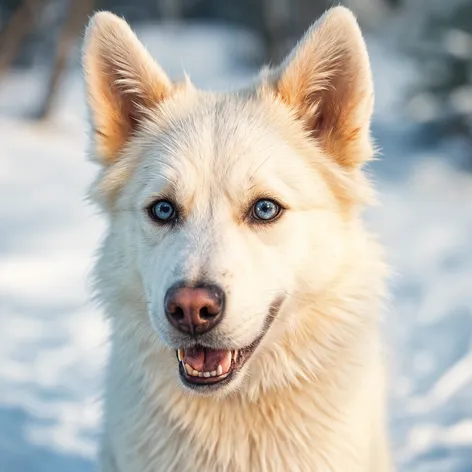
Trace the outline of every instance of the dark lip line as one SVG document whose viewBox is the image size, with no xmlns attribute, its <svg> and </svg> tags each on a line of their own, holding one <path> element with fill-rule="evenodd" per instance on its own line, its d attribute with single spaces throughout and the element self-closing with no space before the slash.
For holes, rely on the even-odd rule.
<svg viewBox="0 0 472 472">
<path fill-rule="evenodd" d="M 285 298 L 285 296 L 280 296 L 270 305 L 270 309 L 265 321 L 262 332 L 251 344 L 238 350 L 245 353 L 242 362 L 234 366 L 227 376 L 222 380 L 211 383 L 197 383 L 189 382 L 185 373 L 182 362 L 179 361 L 179 372 L 182 382 L 188 387 L 194 390 L 204 390 L 208 391 L 215 390 L 230 383 L 233 378 L 241 369 L 246 363 L 252 355 L 268 331 L 273 322 L 276 317 Z"/>
</svg>

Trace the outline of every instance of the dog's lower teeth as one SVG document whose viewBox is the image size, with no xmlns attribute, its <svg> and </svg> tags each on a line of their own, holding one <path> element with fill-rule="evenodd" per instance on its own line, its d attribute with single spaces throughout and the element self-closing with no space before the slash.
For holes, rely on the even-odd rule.
<svg viewBox="0 0 472 472">
<path fill-rule="evenodd" d="M 210 372 L 210 371 L 201 372 L 196 370 L 192 368 L 189 364 L 185 363 L 184 368 L 189 376 L 198 377 L 203 377 L 205 378 L 221 376 L 223 374 L 223 370 L 221 365 L 218 365 L 217 369 Z"/>
<path fill-rule="evenodd" d="M 219 364 L 215 370 L 211 371 L 199 371 L 195 369 L 187 363 L 183 362 L 184 354 L 183 349 L 178 349 L 177 353 L 180 361 L 184 369 L 189 376 L 203 378 L 218 377 L 228 373 L 229 369 L 225 372 L 223 372 L 223 367 Z M 236 361 L 238 357 L 238 351 L 232 351 L 231 356 L 233 361 L 237 362 Z"/>
</svg>

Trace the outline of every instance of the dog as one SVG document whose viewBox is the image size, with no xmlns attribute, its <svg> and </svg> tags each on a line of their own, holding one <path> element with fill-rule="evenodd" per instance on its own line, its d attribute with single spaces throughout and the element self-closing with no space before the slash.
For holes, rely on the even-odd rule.
<svg viewBox="0 0 472 472">
<path fill-rule="evenodd" d="M 375 200 L 363 167 L 376 153 L 369 133 L 373 102 L 373 85 L 367 49 L 354 15 L 342 6 L 327 11 L 310 29 L 279 67 L 263 68 L 255 82 L 238 92 L 214 93 L 197 90 L 188 78 L 174 83 L 148 53 L 124 20 L 108 12 L 95 13 L 87 27 L 82 54 L 91 127 L 90 156 L 101 168 L 91 190 L 91 198 L 105 213 L 109 226 L 95 266 L 96 293 L 110 322 L 111 348 L 106 380 L 100 466 L 102 472 L 250 472 L 389 472 L 393 470 L 387 428 L 386 373 L 380 323 L 385 298 L 387 270 L 381 246 L 362 224 L 362 209 Z"/>
</svg>

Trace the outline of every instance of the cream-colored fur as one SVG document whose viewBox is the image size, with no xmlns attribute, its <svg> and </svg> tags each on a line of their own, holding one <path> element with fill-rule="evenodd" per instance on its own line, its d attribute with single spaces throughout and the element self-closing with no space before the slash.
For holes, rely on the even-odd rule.
<svg viewBox="0 0 472 472">
<path fill-rule="evenodd" d="M 145 50 L 124 21 L 109 13 L 97 13 L 87 29 L 83 56 L 93 133 L 90 154 L 102 167 L 91 194 L 108 217 L 109 227 L 96 266 L 97 292 L 111 325 L 111 354 L 107 375 L 101 471 L 106 472 L 266 471 L 387 472 L 392 471 L 386 429 L 384 368 L 379 326 L 385 271 L 380 248 L 364 227 L 358 213 L 371 198 L 371 189 L 360 168 L 373 155 L 369 132 L 373 90 L 367 51 L 356 22 L 350 11 L 338 6 L 321 17 L 279 69 L 264 70 L 253 87 L 231 94 L 214 94 L 196 90 L 189 81 L 173 84 Z M 165 320 L 163 304 L 165 291 L 176 281 L 203 278 L 217 282 L 228 293 L 225 317 L 211 332 L 211 346 L 233 350 L 248 346 L 262 333 L 275 297 L 284 299 L 278 313 L 250 359 L 231 383 L 211 393 L 200 394 L 186 388 L 179 379 L 176 349 L 191 343 Z M 252 202 L 262 197 L 271 197 L 286 206 L 282 216 L 271 224 L 253 224 L 244 216 Z M 176 226 L 160 226 L 151 221 L 145 209 L 153 200 L 166 197 L 179 204 L 181 218 Z"/>
</svg>

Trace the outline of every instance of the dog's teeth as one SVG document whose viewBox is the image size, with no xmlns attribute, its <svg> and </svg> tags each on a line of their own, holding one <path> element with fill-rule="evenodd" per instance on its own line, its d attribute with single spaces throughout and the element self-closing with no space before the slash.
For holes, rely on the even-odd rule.
<svg viewBox="0 0 472 472">
<path fill-rule="evenodd" d="M 186 369 L 188 375 L 193 375 L 193 369 L 190 365 L 186 363 L 185 365 L 185 369 Z"/>
<path fill-rule="evenodd" d="M 216 371 L 216 375 L 218 376 L 222 375 L 223 371 L 221 364 L 220 366 L 219 364 Z"/>
<path fill-rule="evenodd" d="M 204 375 L 204 373 L 199 371 L 198 374 L 199 377 L 203 377 Z"/>
<path fill-rule="evenodd" d="M 199 371 L 193 369 L 192 374 L 193 376 L 198 377 L 200 373 Z"/>
<path fill-rule="evenodd" d="M 203 375 L 206 379 L 207 378 L 211 376 L 211 373 L 207 371 L 208 372 L 204 372 Z"/>
<path fill-rule="evenodd" d="M 238 356 L 238 350 L 235 350 L 233 353 L 233 358 L 236 363 Z"/>
<path fill-rule="evenodd" d="M 178 349 L 178 357 L 179 361 L 182 361 L 184 357 L 184 353 L 183 349 Z"/>
<path fill-rule="evenodd" d="M 217 371 L 215 370 L 211 372 L 211 376 L 214 377 L 217 375 Z"/>
</svg>

